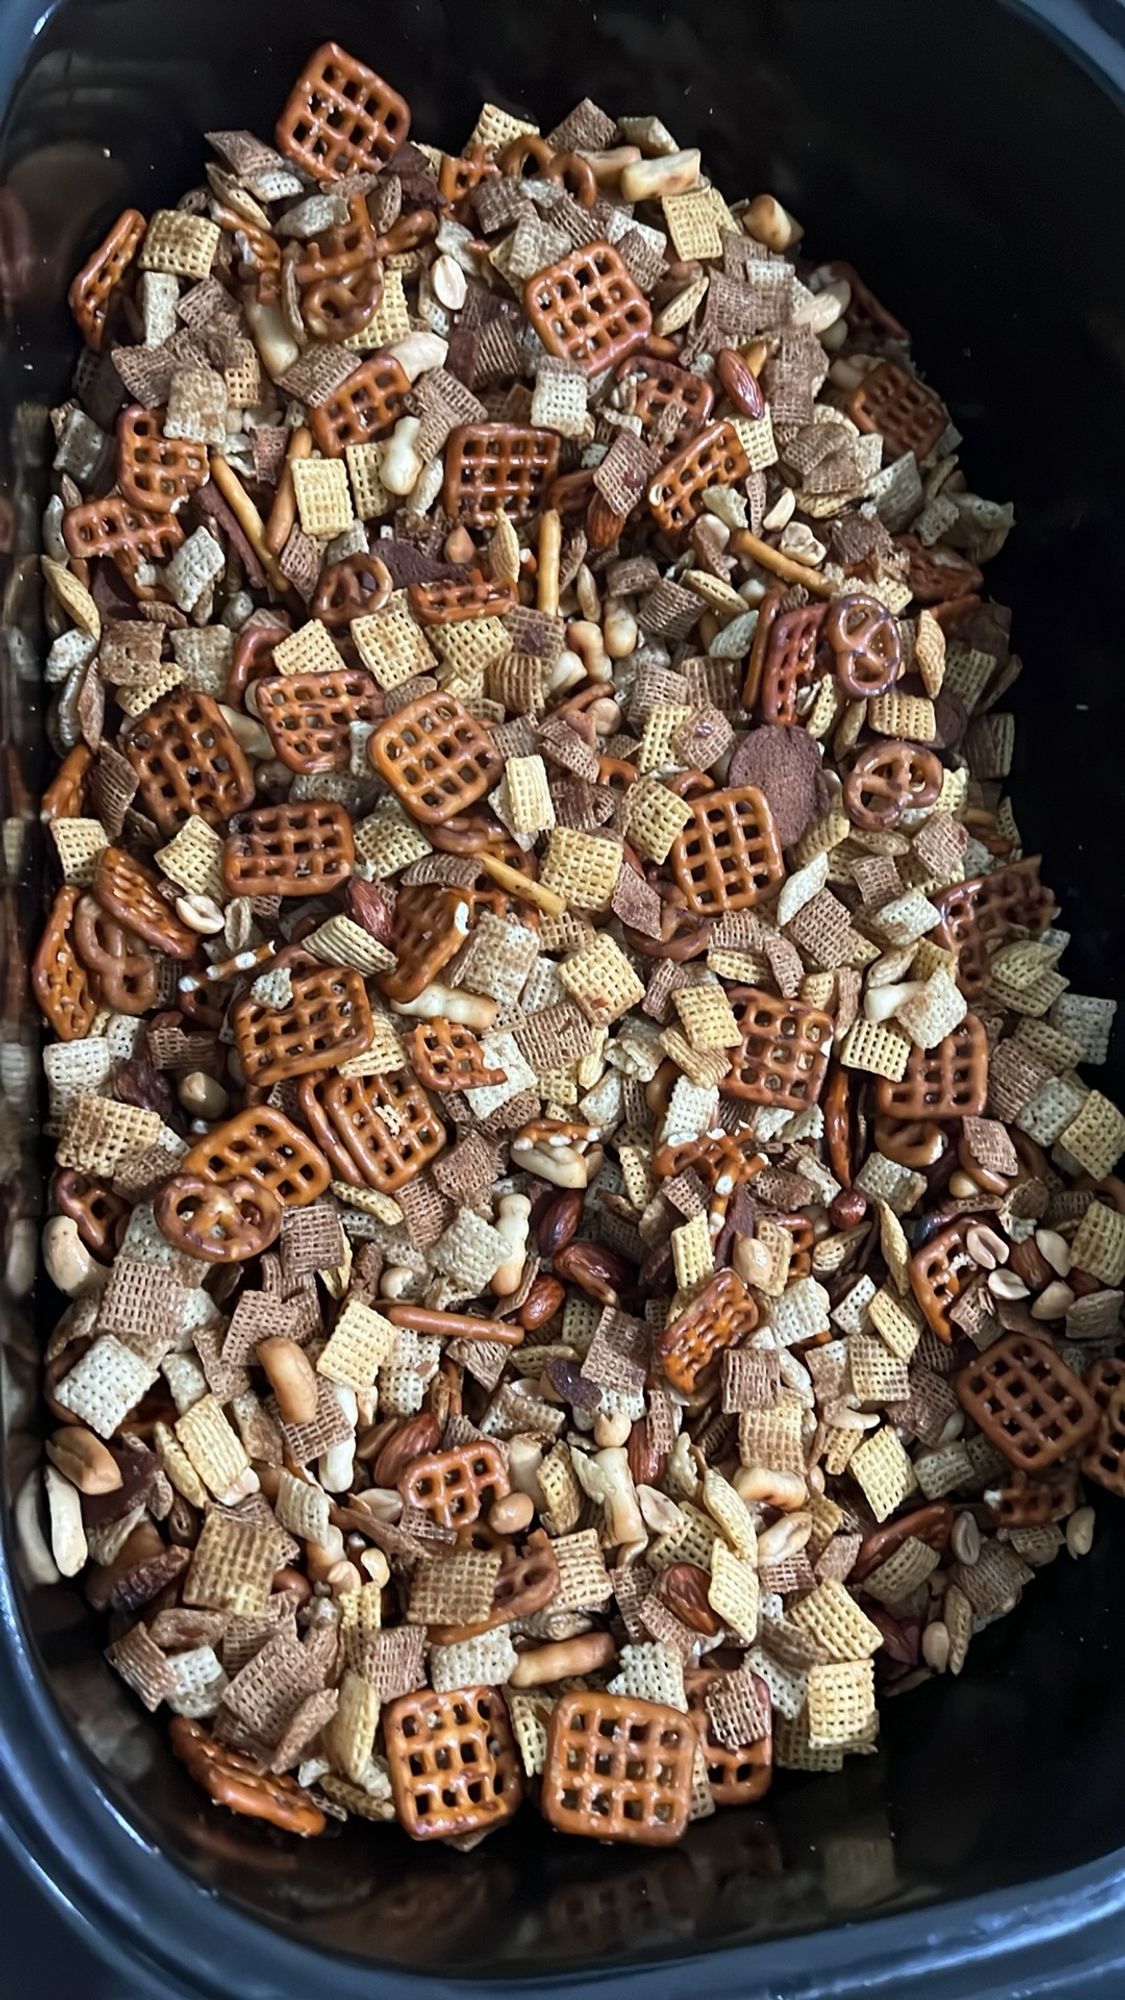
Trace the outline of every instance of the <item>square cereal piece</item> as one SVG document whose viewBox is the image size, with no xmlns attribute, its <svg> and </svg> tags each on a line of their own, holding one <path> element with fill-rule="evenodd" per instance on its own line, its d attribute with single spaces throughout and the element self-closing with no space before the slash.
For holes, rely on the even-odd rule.
<svg viewBox="0 0 1125 2000">
<path fill-rule="evenodd" d="M 347 470 L 342 459 L 311 458 L 292 458 L 290 465 L 302 531 L 315 538 L 322 539 L 339 533 L 348 527 L 355 518 Z"/>
<path fill-rule="evenodd" d="M 928 744 L 937 740 L 937 727 L 933 702 L 927 697 L 891 693 L 868 698 L 867 703 L 867 723 L 876 734 Z"/>
<path fill-rule="evenodd" d="M 501 1565 L 500 1551 L 467 1549 L 424 1559 L 412 1575 L 407 1617 L 411 1624 L 470 1625 L 487 1620 L 492 1608 L 495 1584 Z"/>
<path fill-rule="evenodd" d="M 196 1472 L 217 1500 L 234 1488 L 247 1470 L 250 1462 L 241 1441 L 228 1420 L 220 1403 L 212 1393 L 195 1402 L 178 1420 L 174 1427 L 177 1440 L 187 1454 Z"/>
<path fill-rule="evenodd" d="M 157 209 L 150 218 L 138 260 L 141 271 L 163 272 L 179 277 L 207 279 L 222 235 L 219 226 L 205 217 L 180 210 Z"/>
<path fill-rule="evenodd" d="M 662 208 L 667 229 L 678 258 L 682 261 L 711 260 L 721 258 L 723 251 L 722 203 L 715 200 L 716 191 L 710 188 L 697 188 L 686 192 L 662 197 Z"/>
<path fill-rule="evenodd" d="M 1111 1174 L 1125 1146 L 1125 1118 L 1114 1104 L 1099 1091 L 1091 1089 L 1078 1112 L 1061 1132 L 1060 1142 L 1090 1176 L 1098 1180 Z"/>
<path fill-rule="evenodd" d="M 602 932 L 589 944 L 563 961 L 559 968 L 560 979 L 589 1020 L 597 1026 L 606 1026 L 626 1013 L 643 999 L 646 988 L 622 950 L 607 933 Z"/>
<path fill-rule="evenodd" d="M 1097 1199 L 1092 1199 L 1071 1242 L 1072 1266 L 1112 1287 L 1120 1285 L 1125 1275 L 1125 1214 Z"/>
<path fill-rule="evenodd" d="M 331 637 L 327 628 L 320 619 L 313 618 L 280 641 L 274 648 L 273 657 L 275 672 L 285 675 L 304 675 L 340 671 L 344 666 L 343 658 Z"/>
<path fill-rule="evenodd" d="M 555 1610 L 595 1611 L 613 1597 L 613 1585 L 602 1556 L 597 1528 L 558 1535 L 550 1544 L 559 1569 L 559 1587 L 551 1605 Z"/>
<path fill-rule="evenodd" d="M 905 1074 L 912 1047 L 911 1040 L 886 1023 L 873 1023 L 860 1015 L 852 1024 L 840 1047 L 839 1060 L 844 1067 L 860 1070 L 895 1081 L 901 1081 Z"/>
<path fill-rule="evenodd" d="M 419 674 L 431 674 L 434 670 L 434 657 L 421 627 L 410 610 L 407 593 L 404 589 L 395 592 L 379 611 L 362 615 L 351 622 L 350 631 L 363 664 L 382 688 L 389 692 Z"/>
<path fill-rule="evenodd" d="M 345 446 L 344 459 L 351 487 L 355 514 L 360 521 L 374 519 L 394 511 L 395 497 L 387 492 L 382 482 L 383 445 L 377 440 L 370 440 L 360 443 L 351 443 Z"/>
<path fill-rule="evenodd" d="M 909 1362 L 917 1347 L 922 1331 L 922 1322 L 912 1300 L 899 1297 L 884 1285 L 871 1298 L 868 1309 L 869 1317 L 888 1349 L 902 1361 Z"/>
<path fill-rule="evenodd" d="M 565 826 L 555 826 L 550 833 L 541 872 L 542 884 L 560 894 L 572 908 L 593 913 L 604 913 L 609 911 L 613 890 L 623 865 L 623 850 L 617 841 Z"/>
<path fill-rule="evenodd" d="M 1060 996 L 1051 1008 L 1050 1019 L 1053 1025 L 1079 1042 L 1082 1049 L 1082 1060 L 1094 1064 L 1105 1063 L 1117 1005 L 1115 1000 L 1067 992 Z"/>
<path fill-rule="evenodd" d="M 220 1508 L 213 1508 L 206 1514 L 184 1583 L 182 1603 L 186 1606 L 228 1611 L 245 1617 L 262 1613 L 271 1594 L 273 1578 L 280 1563 L 283 1538 L 278 1528 L 259 1526 Z"/>
<path fill-rule="evenodd" d="M 687 1714 L 688 1707 L 682 1662 L 666 1645 L 659 1643 L 639 1642 L 625 1644 L 621 1649 L 615 1674 L 606 1684 L 608 1693 L 629 1696 L 644 1702 L 657 1702 Z"/>
<path fill-rule="evenodd" d="M 788 1615 L 791 1621 L 815 1640 L 823 1662 L 843 1662 L 872 1657 L 883 1642 L 882 1632 L 863 1612 L 842 1582 L 829 1580 L 819 1584 L 810 1594 L 789 1607 Z"/>
<path fill-rule="evenodd" d="M 551 794 L 545 765 L 541 756 L 535 755 L 510 758 L 505 767 L 506 800 L 510 824 L 516 833 L 541 833 L 555 826 L 555 809 Z"/>
<path fill-rule="evenodd" d="M 889 1426 L 884 1425 L 866 1438 L 850 1457 L 848 1469 L 863 1491 L 877 1522 L 883 1523 L 917 1488 L 917 1481 L 911 1461 L 896 1434 Z"/>
<path fill-rule="evenodd" d="M 742 1034 L 724 990 L 719 983 L 702 984 L 679 988 L 673 994 L 673 1002 L 683 1024 L 690 1046 L 697 1051 L 719 1050 L 741 1045 Z"/>
<path fill-rule="evenodd" d="M 908 1597 L 926 1581 L 940 1563 L 940 1553 L 916 1537 L 909 1536 L 890 1557 L 865 1575 L 863 1585 L 865 1592 L 890 1608 Z"/>
<path fill-rule="evenodd" d="M 757 1638 L 760 1604 L 760 1589 L 756 1564 L 733 1554 L 723 1541 L 716 1539 L 711 1546 L 708 1597 L 711 1606 L 738 1638 L 749 1644 Z"/>
<path fill-rule="evenodd" d="M 814 1748 L 854 1743 L 873 1735 L 877 1724 L 874 1685 L 874 1663 L 869 1659 L 811 1666 L 808 1675 L 808 1717 L 810 1746 Z"/>
<path fill-rule="evenodd" d="M 801 1435 L 802 1406 L 794 1399 L 763 1408 L 754 1407 L 741 1411 L 739 1419 L 739 1458 L 744 1465 L 787 1472 L 803 1479 L 807 1470 Z"/>
<path fill-rule="evenodd" d="M 509 1255 L 509 1244 L 501 1234 L 469 1209 L 462 1209 L 430 1250 L 431 1262 L 464 1289 L 465 1296 L 470 1297 L 483 1290 L 497 1268 Z"/>
<path fill-rule="evenodd" d="M 644 857 L 660 863 L 666 861 L 676 838 L 693 816 L 690 803 L 673 792 L 656 778 L 644 777 L 626 793 L 625 829 L 630 841 Z"/>
<path fill-rule="evenodd" d="M 358 1391 L 372 1388 L 378 1370 L 389 1359 L 396 1344 L 397 1330 L 381 1313 L 356 1298 L 348 1298 L 338 1316 L 329 1339 L 316 1361 L 316 1371 L 330 1381 Z"/>
<path fill-rule="evenodd" d="M 529 421 L 533 427 L 553 430 L 566 437 L 581 438 L 586 432 L 589 384 L 584 370 L 568 358 L 544 355 L 538 360 Z"/>
<path fill-rule="evenodd" d="M 138 1403 L 157 1378 L 159 1367 L 136 1353 L 113 1335 L 103 1335 L 94 1341 L 87 1351 L 57 1385 L 54 1392 L 58 1402 L 103 1439 L 111 1438 L 128 1412 Z"/>
<path fill-rule="evenodd" d="M 683 1290 L 690 1290 L 711 1274 L 714 1268 L 713 1248 L 707 1214 L 701 1212 L 671 1231 L 671 1246 L 677 1286 Z"/>
</svg>

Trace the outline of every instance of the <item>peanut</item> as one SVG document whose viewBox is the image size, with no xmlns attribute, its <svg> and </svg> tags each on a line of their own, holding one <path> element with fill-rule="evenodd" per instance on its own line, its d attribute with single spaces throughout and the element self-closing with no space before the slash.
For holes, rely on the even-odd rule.
<svg viewBox="0 0 1125 2000">
<path fill-rule="evenodd" d="M 124 1482 L 121 1468 L 106 1445 L 89 1430 L 79 1425 L 69 1425 L 58 1429 L 46 1443 L 47 1456 L 60 1473 L 82 1494 L 95 1497 L 119 1490 Z"/>
</svg>

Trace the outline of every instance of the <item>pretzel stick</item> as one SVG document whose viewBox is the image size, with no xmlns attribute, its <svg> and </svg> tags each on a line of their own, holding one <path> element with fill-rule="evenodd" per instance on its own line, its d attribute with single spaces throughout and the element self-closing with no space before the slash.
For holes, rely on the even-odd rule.
<svg viewBox="0 0 1125 2000">
<path fill-rule="evenodd" d="M 312 452 L 312 437 L 309 429 L 302 425 L 293 430 L 275 496 L 265 528 L 266 547 L 275 555 L 280 554 L 288 539 L 296 519 L 296 500 L 292 469 L 293 460 L 308 458 Z"/>
<path fill-rule="evenodd" d="M 541 516 L 538 541 L 537 606 L 541 612 L 554 616 L 558 614 L 561 543 L 561 515 L 556 508 L 548 508 Z"/>
<path fill-rule="evenodd" d="M 533 904 L 548 916 L 561 916 L 567 908 L 565 900 L 561 895 L 533 880 L 485 851 L 481 851 L 473 857 L 483 871 L 512 894 Z"/>
<path fill-rule="evenodd" d="M 210 473 L 223 498 L 227 501 L 254 551 L 276 589 L 283 594 L 289 594 L 289 585 L 279 568 L 275 557 L 266 544 L 264 525 L 256 508 L 235 473 L 220 452 L 212 451 L 210 455 Z"/>
<path fill-rule="evenodd" d="M 807 565 L 789 558 L 747 530 L 739 530 L 733 537 L 730 545 L 734 554 L 749 557 L 787 581 L 804 585 L 813 595 L 831 599 L 836 586 Z"/>
<path fill-rule="evenodd" d="M 489 1341 L 512 1346 L 522 1344 L 525 1329 L 509 1322 L 470 1315 L 447 1312 L 405 1302 L 386 1305 L 384 1316 L 396 1327 L 409 1327 L 421 1333 L 472 1340 Z"/>
</svg>

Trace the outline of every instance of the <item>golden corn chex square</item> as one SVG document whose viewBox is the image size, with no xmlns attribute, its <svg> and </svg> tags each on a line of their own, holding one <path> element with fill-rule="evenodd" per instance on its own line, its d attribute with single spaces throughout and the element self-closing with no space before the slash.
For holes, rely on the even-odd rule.
<svg viewBox="0 0 1125 2000">
<path fill-rule="evenodd" d="M 513 830 L 519 833 L 536 833 L 552 829 L 555 824 L 555 810 L 549 787 L 546 767 L 541 755 L 509 758 L 505 767 L 505 780 L 508 812 Z"/>
<path fill-rule="evenodd" d="M 348 527 L 355 517 L 346 466 L 342 459 L 293 458 L 290 467 L 302 531 L 315 538 L 328 538 Z"/>
<path fill-rule="evenodd" d="M 677 1287 L 686 1291 L 695 1287 L 714 1270 L 713 1248 L 706 1211 L 702 1211 L 671 1231 L 671 1244 Z"/>
<path fill-rule="evenodd" d="M 896 1433 L 886 1424 L 865 1438 L 849 1461 L 849 1473 L 859 1484 L 878 1523 L 885 1521 L 917 1489 L 917 1480 L 910 1459 Z"/>
<path fill-rule="evenodd" d="M 341 670 L 344 665 L 343 658 L 322 621 L 314 617 L 278 643 L 273 650 L 274 668 L 280 674 L 316 674 Z"/>
<path fill-rule="evenodd" d="M 757 1637 L 760 1602 L 760 1586 L 755 1563 L 733 1554 L 722 1540 L 716 1539 L 711 1545 L 708 1596 L 711 1606 L 730 1628 L 744 1641 L 751 1642 Z"/>
<path fill-rule="evenodd" d="M 396 497 L 388 493 L 382 483 L 383 446 L 379 440 L 368 440 L 361 443 L 350 443 L 345 448 L 344 458 L 351 486 L 355 513 L 359 521 L 366 521 L 393 512 Z"/>
<path fill-rule="evenodd" d="M 604 931 L 589 944 L 562 962 L 559 968 L 560 978 L 581 1009 L 595 1025 L 607 1025 L 627 1012 L 644 998 L 645 987 L 622 950 Z"/>
<path fill-rule="evenodd" d="M 1084 1171 L 1097 1180 L 1111 1174 L 1125 1146 L 1125 1118 L 1114 1104 L 1099 1091 L 1091 1090 L 1087 1095 L 1077 1115 L 1069 1122 L 1060 1135 L 1060 1144 L 1078 1160 Z"/>
<path fill-rule="evenodd" d="M 867 1660 L 810 1666 L 808 1677 L 808 1707 L 809 1741 L 811 1747 L 845 1744 L 866 1737 L 876 1722 L 873 1661 Z"/>
<path fill-rule="evenodd" d="M 360 1391 L 373 1387 L 377 1370 L 390 1358 L 396 1342 L 397 1330 L 382 1314 L 355 1298 L 349 1298 L 337 1318 L 331 1334 L 316 1363 L 317 1372 L 329 1380 Z"/>
<path fill-rule="evenodd" d="M 223 839 L 199 814 L 191 814 L 168 843 L 156 851 L 155 858 L 164 874 L 187 893 L 208 896 L 221 906 L 230 899 L 222 869 Z"/>
<path fill-rule="evenodd" d="M 698 1051 L 721 1049 L 739 1046 L 742 1039 L 741 1032 L 723 988 L 717 984 L 702 984 L 678 989 L 672 997 L 692 1048 Z"/>
<path fill-rule="evenodd" d="M 644 777 L 626 793 L 626 831 L 631 844 L 645 857 L 659 863 L 666 861 L 675 840 L 692 817 L 691 804 L 653 777 Z"/>
<path fill-rule="evenodd" d="M 380 687 L 389 691 L 420 674 L 431 674 L 434 670 L 434 658 L 421 627 L 411 613 L 406 590 L 398 590 L 379 611 L 362 615 L 351 622 L 350 631 L 362 662 Z"/>
</svg>

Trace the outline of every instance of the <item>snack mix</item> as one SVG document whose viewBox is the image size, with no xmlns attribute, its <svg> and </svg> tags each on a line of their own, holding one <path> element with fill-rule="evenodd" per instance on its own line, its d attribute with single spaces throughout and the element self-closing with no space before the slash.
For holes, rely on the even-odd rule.
<svg viewBox="0 0 1125 2000">
<path fill-rule="evenodd" d="M 699 1816 L 762 1796 L 775 1768 L 826 1771 L 877 1748 L 880 1700 L 963 1666 L 973 1634 L 1014 1608 L 1038 1567 L 1091 1546 L 1090 1484 L 1125 1493 L 1125 1186 L 1114 1177 L 1125 1119 L 1085 1074 L 1105 1058 L 1114 1002 L 1070 991 L 1056 906 L 1013 816 L 1010 615 L 981 591 L 1013 516 L 966 485 L 955 424 L 912 363 L 909 336 L 847 263 L 814 263 L 776 198 L 727 201 L 655 116 L 613 117 L 585 99 L 549 134 L 489 103 L 459 155 L 413 140 L 405 99 L 331 42 L 311 56 L 267 145 L 246 131 L 211 132 L 206 179 L 174 208 L 122 214 L 70 289 L 85 347 L 57 431 L 44 557 L 57 772 L 42 803 L 58 884 L 34 965 L 56 1154 L 44 1262 L 67 1301 L 46 1348 L 45 1518 L 55 1563 L 108 1619 L 108 1657 L 212 1800 L 303 1837 L 354 1815 L 469 1848 L 530 1801 L 562 1833 L 662 1846 Z"/>
</svg>

